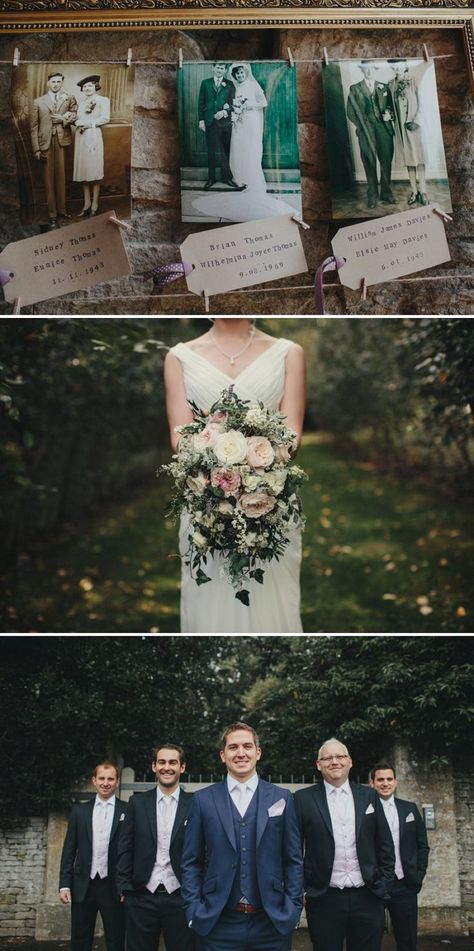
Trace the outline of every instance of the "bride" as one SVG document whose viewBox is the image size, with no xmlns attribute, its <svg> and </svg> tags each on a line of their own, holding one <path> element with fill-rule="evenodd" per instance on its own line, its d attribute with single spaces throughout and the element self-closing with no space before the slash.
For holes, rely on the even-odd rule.
<svg viewBox="0 0 474 951">
<path fill-rule="evenodd" d="M 298 208 L 292 206 L 280 199 L 267 194 L 267 185 L 262 166 L 264 122 L 264 111 L 268 104 L 262 88 L 254 77 L 249 62 L 231 63 L 227 73 L 227 79 L 231 81 L 235 88 L 231 114 L 232 122 L 229 163 L 233 178 L 241 188 L 245 186 L 244 190 L 237 192 L 223 191 L 205 195 L 192 201 L 192 206 L 211 220 L 242 222 L 298 212 Z"/>
<path fill-rule="evenodd" d="M 226 388 L 233 383 L 235 392 L 241 399 L 261 402 L 273 409 L 279 409 L 286 418 L 287 425 L 296 433 L 299 442 L 301 438 L 305 406 L 305 366 L 304 353 L 301 347 L 284 338 L 276 339 L 256 329 L 251 320 L 240 318 L 216 318 L 211 329 L 203 335 L 185 344 L 180 342 L 168 352 L 165 361 L 166 402 L 173 451 L 179 439 L 174 427 L 192 422 L 193 414 L 188 401 L 192 401 L 203 410 L 208 410 Z M 300 594 L 301 533 L 292 529 L 289 544 L 280 560 L 266 563 L 263 585 L 250 582 L 250 608 L 236 600 L 233 586 L 222 576 L 220 556 L 209 557 L 205 567 L 206 574 L 213 580 L 200 587 L 192 578 L 184 560 L 187 553 L 187 517 L 183 517 L 180 530 L 180 550 L 182 561 L 181 600 L 181 633 L 301 633 Z"/>
</svg>

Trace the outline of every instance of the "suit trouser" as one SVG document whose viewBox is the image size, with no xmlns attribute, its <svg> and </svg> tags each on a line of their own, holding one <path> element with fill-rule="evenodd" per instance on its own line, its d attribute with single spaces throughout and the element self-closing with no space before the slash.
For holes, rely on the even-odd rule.
<svg viewBox="0 0 474 951">
<path fill-rule="evenodd" d="M 371 131 L 374 135 L 369 137 L 361 128 L 358 133 L 360 152 L 367 179 L 367 186 L 368 200 L 376 200 L 379 195 L 376 158 L 380 160 L 380 196 L 382 200 L 390 194 L 391 186 L 391 171 L 394 149 L 394 138 L 387 129 L 385 123 L 377 121 Z"/>
<path fill-rule="evenodd" d="M 198 951 L 291 951 L 292 932 L 287 935 L 283 935 L 278 932 L 267 915 L 263 911 L 256 914 L 245 914 L 225 909 L 210 934 L 204 937 L 198 937 Z"/>
<path fill-rule="evenodd" d="M 383 902 L 365 886 L 360 888 L 328 888 L 324 895 L 316 899 L 306 898 L 306 910 L 309 929 L 314 951 L 342 951 L 345 939 L 347 951 L 380 951 L 385 919 Z"/>
<path fill-rule="evenodd" d="M 229 179 L 231 175 L 229 160 L 231 133 L 231 128 L 228 126 L 223 126 L 215 120 L 210 126 L 206 126 L 206 140 L 208 156 L 208 171 L 210 180 L 216 178 L 216 167 L 218 163 L 218 155 L 220 151 L 220 159 L 221 175 L 222 179 Z"/>
<path fill-rule="evenodd" d="M 64 147 L 60 145 L 57 134 L 52 134 L 51 143 L 49 148 L 46 152 L 42 153 L 46 158 L 44 165 L 44 184 L 46 195 L 48 214 L 50 218 L 56 218 L 57 214 L 65 211 L 65 197 L 66 189 L 65 172 Z"/>
<path fill-rule="evenodd" d="M 195 934 L 188 926 L 182 901 L 180 889 L 171 894 L 164 891 L 149 892 L 146 888 L 136 892 L 126 892 L 125 908 L 127 931 L 127 951 L 157 951 L 160 935 L 163 933 L 167 951 L 195 951 Z"/>
<path fill-rule="evenodd" d="M 417 891 L 415 887 L 408 886 L 404 879 L 400 880 L 395 879 L 389 886 L 390 898 L 388 908 L 398 951 L 415 951 L 417 943 Z"/>
<path fill-rule="evenodd" d="M 100 879 L 97 875 L 90 883 L 84 901 L 75 901 L 73 896 L 71 911 L 71 951 L 91 951 L 93 943 L 97 913 L 100 912 L 103 924 L 107 951 L 124 951 L 125 943 L 125 920 L 124 913 L 113 883 L 109 878 Z"/>
</svg>

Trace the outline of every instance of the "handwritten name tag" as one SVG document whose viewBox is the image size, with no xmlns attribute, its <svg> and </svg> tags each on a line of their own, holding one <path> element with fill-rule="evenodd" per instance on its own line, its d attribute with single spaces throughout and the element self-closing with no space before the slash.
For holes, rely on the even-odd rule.
<svg viewBox="0 0 474 951">
<path fill-rule="evenodd" d="M 90 219 L 7 245 L 0 255 L 0 268 L 13 272 L 13 277 L 4 287 L 5 298 L 9 303 L 19 299 L 22 307 L 128 275 L 131 271 L 120 228 L 109 221 L 114 212 L 109 212 Z"/>
<path fill-rule="evenodd" d="M 346 259 L 346 263 L 338 270 L 342 285 L 358 290 L 363 279 L 370 285 L 389 281 L 451 260 L 442 218 L 433 211 L 433 206 L 429 205 L 420 208 L 371 220 L 361 224 L 340 229 L 332 240 L 333 254 Z"/>
<path fill-rule="evenodd" d="M 193 271 L 186 277 L 188 289 L 197 294 L 207 293 L 211 295 L 271 281 L 306 271 L 307 265 L 301 241 L 298 224 L 289 214 L 229 226 L 191 235 L 183 243 L 180 248 L 182 260 L 193 265 Z"/>
</svg>

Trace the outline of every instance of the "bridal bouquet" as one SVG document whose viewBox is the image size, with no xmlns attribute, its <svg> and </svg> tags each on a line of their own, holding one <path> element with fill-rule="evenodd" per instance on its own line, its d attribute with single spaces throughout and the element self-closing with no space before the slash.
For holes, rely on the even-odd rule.
<svg viewBox="0 0 474 951">
<path fill-rule="evenodd" d="M 263 584 L 264 572 L 262 564 L 280 558 L 289 542 L 290 528 L 305 526 L 297 489 L 307 477 L 302 469 L 291 463 L 291 454 L 296 448 L 295 434 L 286 427 L 284 417 L 278 412 L 266 408 L 263 403 L 239 400 L 231 386 L 212 407 L 207 415 L 191 402 L 195 417 L 194 423 L 176 428 L 180 436 L 177 452 L 171 463 L 161 468 L 174 479 L 176 489 L 170 512 L 175 515 L 185 512 L 189 514 L 188 542 L 189 548 L 186 559 L 197 585 L 201 585 L 211 580 L 205 572 L 208 555 L 221 554 L 224 575 L 236 589 L 236 597 L 245 605 L 249 606 L 249 592 L 244 585 L 252 580 Z"/>
</svg>

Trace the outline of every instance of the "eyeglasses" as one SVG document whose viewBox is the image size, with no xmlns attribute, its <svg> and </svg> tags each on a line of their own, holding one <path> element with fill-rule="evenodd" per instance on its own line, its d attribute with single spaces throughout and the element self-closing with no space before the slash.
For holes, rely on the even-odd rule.
<svg viewBox="0 0 474 951">
<path fill-rule="evenodd" d="M 334 760 L 341 764 L 348 758 L 348 754 L 338 754 L 336 755 L 320 757 L 319 761 L 324 763 L 333 761 Z"/>
</svg>

